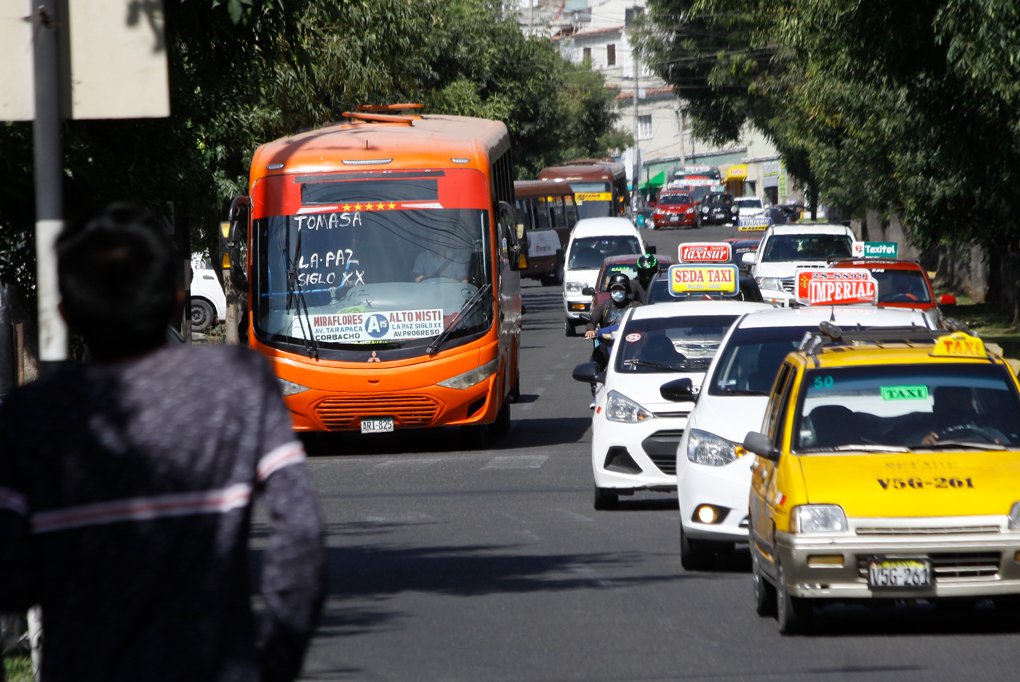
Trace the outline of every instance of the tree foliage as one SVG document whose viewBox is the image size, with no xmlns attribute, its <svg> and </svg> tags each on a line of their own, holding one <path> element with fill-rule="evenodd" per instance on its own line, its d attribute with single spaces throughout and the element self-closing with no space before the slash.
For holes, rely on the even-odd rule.
<svg viewBox="0 0 1020 682">
<path fill-rule="evenodd" d="M 178 226 L 190 226 L 193 245 L 209 244 L 231 198 L 245 193 L 248 163 L 258 143 L 333 122 L 358 105 L 422 100 L 428 111 L 504 119 L 512 134 L 520 176 L 534 175 L 541 166 L 577 154 L 605 154 L 615 117 L 613 98 L 601 76 L 563 61 L 549 41 L 527 40 L 496 0 L 192 0 L 165 0 L 171 111 L 170 118 L 145 120 L 69 121 L 64 124 L 66 218 L 72 223 L 112 200 L 130 198 L 166 208 Z M 0 171 L 0 278 L 30 287 L 33 273 L 31 248 L 34 217 L 31 125 L 0 123 L 0 145 L 5 152 Z M 143 3 L 138 11 L 156 11 Z"/>
</svg>

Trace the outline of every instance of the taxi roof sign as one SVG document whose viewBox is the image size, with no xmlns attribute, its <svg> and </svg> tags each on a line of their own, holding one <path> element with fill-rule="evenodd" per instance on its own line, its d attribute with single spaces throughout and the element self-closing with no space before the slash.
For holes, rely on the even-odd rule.
<svg viewBox="0 0 1020 682">
<path fill-rule="evenodd" d="M 668 273 L 670 293 L 676 296 L 695 293 L 736 294 L 740 274 L 736 265 L 724 264 L 694 263 L 674 265 L 670 266 Z"/>
<path fill-rule="evenodd" d="M 879 296 L 877 282 L 869 270 L 861 268 L 842 268 L 838 269 L 797 269 L 795 277 L 795 292 L 797 300 L 804 305 L 831 305 L 874 304 Z"/>
<path fill-rule="evenodd" d="M 732 245 L 727 242 L 690 242 L 678 244 L 678 260 L 682 263 L 728 263 L 732 257 Z"/>
<path fill-rule="evenodd" d="M 934 348 L 930 354 L 934 357 L 952 357 L 987 358 L 988 354 L 983 341 L 978 337 L 962 332 L 956 332 L 941 336 L 936 341 Z"/>
<path fill-rule="evenodd" d="M 851 254 L 853 258 L 892 258 L 894 259 L 898 257 L 898 242 L 859 241 L 852 242 Z"/>
</svg>

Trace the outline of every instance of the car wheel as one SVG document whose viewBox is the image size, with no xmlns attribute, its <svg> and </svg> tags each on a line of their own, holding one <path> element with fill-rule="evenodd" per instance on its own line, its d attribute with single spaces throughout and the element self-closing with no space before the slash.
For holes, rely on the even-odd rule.
<svg viewBox="0 0 1020 682">
<path fill-rule="evenodd" d="M 190 311 L 191 317 L 191 326 L 193 331 L 203 332 L 210 328 L 213 324 L 215 320 L 215 313 L 213 307 L 208 301 L 198 298 L 192 298 Z"/>
<path fill-rule="evenodd" d="M 553 286 L 556 282 L 556 276 L 553 274 L 549 274 L 540 276 L 540 283 L 544 286 Z"/>
<path fill-rule="evenodd" d="M 608 489 L 600 488 L 596 486 L 594 489 L 594 509 L 599 511 L 616 509 L 618 505 L 618 495 Z"/>
<path fill-rule="evenodd" d="M 691 539 L 686 535 L 681 522 L 680 533 L 680 542 L 681 566 L 687 571 L 699 571 L 711 568 L 713 558 L 713 554 L 709 543 Z"/>
<path fill-rule="evenodd" d="M 756 613 L 762 617 L 774 616 L 776 612 L 776 591 L 774 586 L 769 583 L 763 574 L 756 550 L 752 545 L 750 549 L 752 561 L 752 582 Z"/>
<path fill-rule="evenodd" d="M 576 332 L 574 324 L 569 320 L 565 320 L 565 335 L 568 337 L 572 337 L 576 336 Z"/>
<path fill-rule="evenodd" d="M 777 562 L 777 585 L 776 614 L 780 633 L 784 635 L 796 634 L 801 632 L 811 615 L 811 605 L 806 599 L 794 597 L 789 593 L 782 564 Z"/>
</svg>

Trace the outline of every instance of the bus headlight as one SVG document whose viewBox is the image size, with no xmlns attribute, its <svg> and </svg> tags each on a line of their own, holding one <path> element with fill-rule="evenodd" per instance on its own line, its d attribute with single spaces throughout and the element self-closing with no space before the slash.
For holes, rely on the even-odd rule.
<svg viewBox="0 0 1020 682">
<path fill-rule="evenodd" d="M 283 396 L 285 397 L 309 390 L 309 388 L 291 381 L 277 377 L 277 380 Z"/>
<path fill-rule="evenodd" d="M 808 504 L 795 507 L 791 515 L 791 528 L 793 532 L 802 534 L 844 532 L 848 531 L 848 523 L 844 512 L 840 506 L 827 504 Z"/>
<path fill-rule="evenodd" d="M 478 384 L 494 374 L 498 366 L 498 357 L 481 366 L 459 375 L 437 383 L 444 387 L 463 390 Z"/>
</svg>

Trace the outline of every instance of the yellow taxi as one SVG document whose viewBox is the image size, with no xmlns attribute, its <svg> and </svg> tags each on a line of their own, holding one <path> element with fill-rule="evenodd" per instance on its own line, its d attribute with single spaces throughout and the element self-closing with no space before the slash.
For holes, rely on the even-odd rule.
<svg viewBox="0 0 1020 682">
<path fill-rule="evenodd" d="M 750 496 L 749 539 L 757 614 L 776 615 L 782 634 L 799 631 L 809 619 L 815 606 L 832 600 L 915 599 L 991 598 L 999 605 L 1013 605 L 1020 594 L 1020 384 L 1006 360 L 988 351 L 980 339 L 961 331 L 931 338 L 905 329 L 853 334 L 825 322 L 820 333 L 804 340 L 799 351 L 788 355 L 774 382 L 761 432 L 749 432 L 742 447 L 755 456 Z"/>
</svg>

